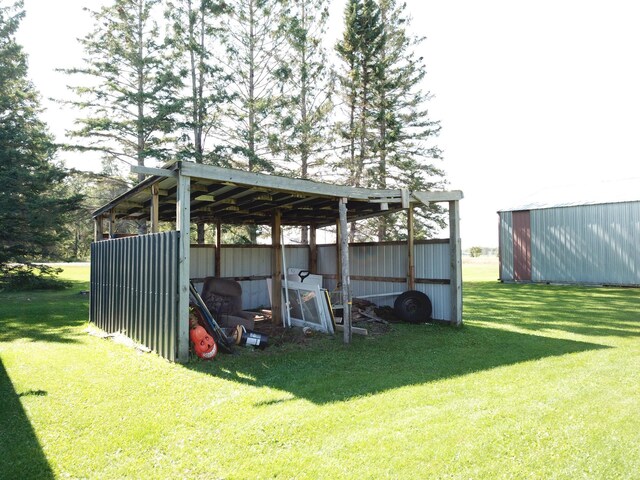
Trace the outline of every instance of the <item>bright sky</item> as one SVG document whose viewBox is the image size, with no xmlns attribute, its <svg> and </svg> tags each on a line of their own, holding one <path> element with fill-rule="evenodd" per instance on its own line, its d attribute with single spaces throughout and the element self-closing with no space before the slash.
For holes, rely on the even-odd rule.
<svg viewBox="0 0 640 480">
<path fill-rule="evenodd" d="M 443 128 L 438 143 L 445 153 L 443 165 L 452 189 L 463 190 L 465 197 L 461 205 L 463 249 L 473 246 L 498 246 L 497 209 L 511 205 L 544 188 L 640 176 L 640 63 L 639 59 L 640 35 L 640 4 L 635 0 L 543 0 L 529 1 L 497 0 L 407 0 L 415 32 L 427 37 L 420 50 L 428 72 L 426 87 L 434 96 L 429 105 L 432 118 L 441 120 Z M 82 52 L 74 39 L 84 35 L 92 25 L 81 7 L 89 4 L 95 9 L 100 0 L 25 0 L 26 17 L 19 38 L 30 57 L 30 75 L 43 97 L 65 97 L 66 76 L 53 72 L 55 68 L 77 66 Z M 60 140 L 73 121 L 73 115 L 46 101 L 47 111 L 45 119 Z M 344 0 L 333 0 L 331 24 L 340 27 Z M 99 168 L 95 161 L 69 162 L 79 168 Z"/>
</svg>

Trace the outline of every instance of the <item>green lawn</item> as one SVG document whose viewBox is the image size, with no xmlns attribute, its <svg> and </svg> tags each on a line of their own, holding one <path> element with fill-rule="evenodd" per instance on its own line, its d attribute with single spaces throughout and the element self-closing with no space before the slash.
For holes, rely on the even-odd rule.
<svg viewBox="0 0 640 480">
<path fill-rule="evenodd" d="M 182 366 L 85 334 L 89 298 L 77 292 L 87 289 L 88 268 L 67 268 L 65 275 L 77 283 L 71 292 L 0 294 L 0 478 L 240 478 L 342 478 L 565 479 L 586 478 L 601 479 L 640 478 L 640 290 L 499 284 L 496 263 L 464 265 L 464 327 L 398 325 L 386 336 L 358 337 L 346 348 L 339 338 L 316 338 L 307 346 L 270 347 L 264 351 L 243 350 L 240 355 L 221 355 L 215 361 Z"/>
</svg>

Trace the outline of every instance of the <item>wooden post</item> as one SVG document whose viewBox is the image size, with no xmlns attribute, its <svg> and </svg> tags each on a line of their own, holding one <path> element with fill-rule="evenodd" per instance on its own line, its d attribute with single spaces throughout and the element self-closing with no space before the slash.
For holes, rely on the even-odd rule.
<svg viewBox="0 0 640 480">
<path fill-rule="evenodd" d="M 179 173 L 178 178 L 177 193 L 176 216 L 176 229 L 180 232 L 180 236 L 178 250 L 178 318 L 177 341 L 177 361 L 181 363 L 186 363 L 189 358 L 189 287 L 190 263 L 190 178 Z"/>
<path fill-rule="evenodd" d="M 100 215 L 94 219 L 94 241 L 96 242 L 104 240 L 103 225 L 103 219 L 102 215 Z"/>
<path fill-rule="evenodd" d="M 309 230 L 310 230 L 309 239 L 309 261 L 308 268 L 311 273 L 317 273 L 317 258 L 318 254 L 317 247 L 317 235 L 316 224 L 311 224 Z"/>
<path fill-rule="evenodd" d="M 115 237 L 116 225 L 116 220 L 115 211 L 111 210 L 109 214 L 109 222 L 108 226 L 109 230 L 109 238 L 113 238 Z"/>
<path fill-rule="evenodd" d="M 159 188 L 157 184 L 153 184 L 151 188 L 152 197 L 151 200 L 151 216 L 150 220 L 151 224 L 151 233 L 158 233 L 159 229 Z"/>
<path fill-rule="evenodd" d="M 277 209 L 274 213 L 272 228 L 272 234 L 273 256 L 272 297 L 271 301 L 272 309 L 272 322 L 275 324 L 282 324 L 282 256 L 281 233 L 281 211 Z"/>
<path fill-rule="evenodd" d="M 336 222 L 336 273 L 337 285 L 342 285 L 342 274 L 341 249 L 342 251 L 341 242 L 341 227 L 340 218 Z"/>
<path fill-rule="evenodd" d="M 216 235 L 215 262 L 215 267 L 214 265 L 215 274 L 214 272 L 215 277 L 220 278 L 221 276 L 221 248 L 222 242 L 221 237 L 222 233 L 221 226 L 221 222 L 219 219 L 216 223 Z"/>
<path fill-rule="evenodd" d="M 339 202 L 340 244 L 341 273 L 342 281 L 343 328 L 343 340 L 345 344 L 351 343 L 352 336 L 351 313 L 351 299 L 349 267 L 349 249 L 348 240 L 347 217 L 347 198 L 341 198 Z"/>
<path fill-rule="evenodd" d="M 408 227 L 407 246 L 408 251 L 407 260 L 407 286 L 408 290 L 415 290 L 415 270 L 414 247 L 414 214 L 413 207 L 410 205 L 407 211 L 407 229 Z"/>
<path fill-rule="evenodd" d="M 450 241 L 450 275 L 451 317 L 450 321 L 452 325 L 458 326 L 462 326 L 462 279 L 461 256 L 460 222 L 459 211 L 459 201 L 449 201 L 449 219 Z"/>
</svg>

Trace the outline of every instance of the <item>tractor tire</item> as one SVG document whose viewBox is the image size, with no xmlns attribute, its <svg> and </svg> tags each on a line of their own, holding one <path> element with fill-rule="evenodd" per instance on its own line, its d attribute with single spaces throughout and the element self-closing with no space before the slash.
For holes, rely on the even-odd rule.
<svg viewBox="0 0 640 480">
<path fill-rule="evenodd" d="M 403 293 L 397 297 L 394 303 L 394 312 L 398 318 L 405 322 L 412 323 L 423 323 L 428 321 L 431 319 L 432 311 L 432 303 L 427 295 L 419 291 L 411 290 Z"/>
</svg>

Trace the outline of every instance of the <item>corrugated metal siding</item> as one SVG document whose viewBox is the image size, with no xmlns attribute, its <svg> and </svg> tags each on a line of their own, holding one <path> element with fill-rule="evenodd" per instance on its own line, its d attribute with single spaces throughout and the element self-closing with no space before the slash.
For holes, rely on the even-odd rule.
<svg viewBox="0 0 640 480">
<path fill-rule="evenodd" d="M 215 275 L 215 251 L 216 247 L 213 245 L 196 246 L 192 245 L 190 249 L 190 278 L 196 278 L 200 279 Z"/>
<path fill-rule="evenodd" d="M 407 274 L 407 246 L 403 244 L 355 245 L 350 245 L 350 275 L 356 276 L 405 278 Z M 417 279 L 440 280 L 449 280 L 450 276 L 449 242 L 435 242 L 433 243 L 415 243 L 414 250 L 415 275 Z M 449 284 L 432 284 L 416 283 L 416 289 L 428 295 L 433 305 L 433 317 L 437 319 L 449 320 L 451 316 L 451 288 Z M 407 291 L 407 283 L 351 279 L 352 293 L 355 297 Z M 329 275 L 337 275 L 337 251 L 334 245 L 318 246 L 318 269 L 320 274 Z M 382 306 L 392 306 L 396 296 L 370 298 L 375 304 Z M 324 284 L 326 289 L 333 290 L 336 286 L 336 280 L 325 279 Z"/>
<path fill-rule="evenodd" d="M 499 213 L 499 247 L 500 269 L 500 279 L 504 281 L 511 281 L 514 279 L 513 246 L 513 223 L 512 212 L 508 211 Z"/>
<path fill-rule="evenodd" d="M 179 231 L 109 240 L 93 243 L 91 247 L 91 295 L 90 320 L 109 333 L 120 332 L 153 350 L 168 360 L 175 361 L 176 355 L 177 321 L 177 258 Z"/>
<path fill-rule="evenodd" d="M 640 285 L 640 202 L 621 203 L 545 209 L 531 212 L 533 281 L 633 285 Z"/>
</svg>

